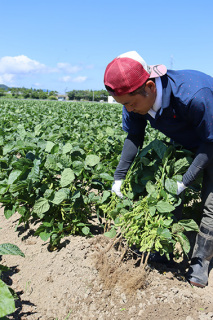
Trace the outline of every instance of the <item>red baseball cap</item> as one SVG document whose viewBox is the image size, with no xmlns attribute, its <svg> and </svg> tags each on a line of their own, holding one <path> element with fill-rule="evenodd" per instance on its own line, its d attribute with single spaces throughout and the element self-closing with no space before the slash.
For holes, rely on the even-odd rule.
<svg viewBox="0 0 213 320">
<path fill-rule="evenodd" d="M 111 95 L 116 96 L 121 96 L 129 93 L 134 91 L 140 87 L 150 78 L 155 78 L 160 77 L 166 74 L 167 70 L 166 66 L 162 65 L 158 65 L 148 66 L 139 54 L 135 51 L 130 51 L 119 56 L 113 60 L 107 65 L 104 76 L 104 83 L 108 91 Z M 107 87 L 111 87 L 112 91 L 107 88 Z"/>
</svg>

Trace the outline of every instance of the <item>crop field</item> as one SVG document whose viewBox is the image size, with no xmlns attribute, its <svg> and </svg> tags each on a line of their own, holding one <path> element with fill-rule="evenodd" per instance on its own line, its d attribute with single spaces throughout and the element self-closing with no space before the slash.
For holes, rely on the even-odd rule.
<svg viewBox="0 0 213 320">
<path fill-rule="evenodd" d="M 90 234 L 89 219 L 94 208 L 97 216 L 112 220 L 121 227 L 130 244 L 137 242 L 141 247 L 141 251 L 150 251 L 155 245 L 155 250 L 169 251 L 163 247 L 161 241 L 167 241 L 166 247 L 178 237 L 184 250 L 188 253 L 187 241 L 182 232 L 184 228 L 188 230 L 195 229 L 194 221 L 185 221 L 172 226 L 172 232 L 168 231 L 173 222 L 171 212 L 180 204 L 181 200 L 176 194 L 176 181 L 181 179 L 181 175 L 189 165 L 191 160 L 191 153 L 164 142 L 156 137 L 164 137 L 148 128 L 146 146 L 138 155 L 132 168 L 129 172 L 124 185 L 125 200 L 121 201 L 111 194 L 110 190 L 113 179 L 113 175 L 120 156 L 125 135 L 121 128 L 121 106 L 117 105 L 76 103 L 40 102 L 21 102 L 1 102 L 0 139 L 0 200 L 4 208 L 5 217 L 9 219 L 17 210 L 21 216 L 20 223 L 27 224 L 31 219 L 43 221 L 35 233 L 45 241 L 50 238 L 50 244 L 53 248 L 59 244 L 62 237 L 66 234 Z M 148 231 L 143 240 L 152 239 L 147 243 L 141 244 L 142 239 L 140 235 L 145 226 L 142 221 L 149 221 L 149 225 L 153 235 Z M 116 228 L 111 228 L 111 236 L 115 236 Z M 129 225 L 129 221 L 134 221 L 134 226 Z M 105 229 L 111 227 L 105 224 Z"/>
<path fill-rule="evenodd" d="M 122 186 L 123 200 L 110 193 L 114 172 L 118 163 L 126 134 L 122 129 L 122 106 L 115 104 L 84 102 L 66 102 L 7 100 L 0 100 L 1 115 L 0 122 L 0 202 L 4 210 L 4 216 L 8 221 L 18 214 L 17 230 L 22 227 L 26 230 L 34 229 L 33 235 L 48 244 L 48 251 L 53 253 L 63 247 L 64 238 L 71 236 L 82 236 L 88 239 L 103 233 L 109 243 L 101 252 L 106 258 L 110 250 L 119 246 L 121 252 L 117 267 L 127 261 L 132 252 L 139 252 L 137 258 L 145 271 L 150 253 L 156 251 L 170 259 L 172 252 L 177 260 L 189 254 L 191 248 L 188 236 L 190 231 L 198 231 L 199 213 L 199 181 L 186 191 L 185 195 L 177 196 L 177 180 L 181 181 L 182 176 L 192 161 L 194 154 L 171 142 L 164 135 L 151 129 L 148 124 L 143 149 L 139 150 L 135 160 Z M 8 308 L 3 308 L 0 302 L 0 318 L 15 311 L 14 293 L 6 297 L 9 287 L 1 280 L 0 294 L 5 297 Z M 0 254 L 25 255 L 17 246 L 0 246 Z M 184 201 L 183 216 L 180 220 L 175 217 L 175 213 Z M 0 272 L 6 268 L 0 264 Z M 193 218 L 190 211 L 194 212 Z"/>
</svg>

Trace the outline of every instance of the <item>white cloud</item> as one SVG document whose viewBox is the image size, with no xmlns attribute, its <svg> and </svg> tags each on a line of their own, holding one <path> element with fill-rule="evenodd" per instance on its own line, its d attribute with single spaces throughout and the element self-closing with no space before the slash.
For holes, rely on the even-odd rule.
<svg viewBox="0 0 213 320">
<path fill-rule="evenodd" d="M 61 81 L 64 82 L 70 82 L 72 80 L 70 76 L 65 76 L 58 79 Z"/>
<path fill-rule="evenodd" d="M 73 66 L 68 63 L 59 63 L 58 62 L 57 67 L 59 70 L 60 71 L 61 71 L 68 73 L 72 73 L 70 74 L 76 73 L 81 70 L 82 70 L 82 67 L 78 66 Z"/>
<path fill-rule="evenodd" d="M 18 56 L 5 56 L 0 58 L 0 83 L 1 83 L 13 86 L 24 86 L 28 87 L 28 83 L 34 83 L 35 86 L 39 87 L 40 85 L 44 85 L 44 79 L 47 79 L 48 75 L 52 74 L 52 75 L 60 73 L 60 77 L 58 80 L 65 83 L 69 82 L 78 83 L 82 83 L 86 81 L 88 77 L 86 76 L 78 76 L 78 72 L 84 68 L 79 65 L 72 65 L 69 63 L 60 62 L 54 67 L 49 67 L 43 64 L 24 55 L 20 55 Z M 51 80 L 50 79 L 45 81 L 48 82 L 45 87 L 48 87 Z M 85 66 L 85 69 L 93 68 L 92 64 L 91 66 Z M 73 74 L 76 74 L 76 76 L 72 77 Z"/>
<path fill-rule="evenodd" d="M 12 84 L 14 79 L 14 75 L 13 74 L 9 74 L 5 73 L 7 74 L 0 75 L 0 83 L 5 84 L 3 83 L 7 83 L 10 84 L 8 83 Z"/>
<path fill-rule="evenodd" d="M 92 65 L 88 65 L 87 64 L 86 69 L 93 69 L 94 67 L 94 65 L 90 64 Z"/>
<path fill-rule="evenodd" d="M 86 81 L 88 77 L 84 76 L 79 76 L 75 78 L 71 81 L 74 82 L 81 83 Z"/>
<path fill-rule="evenodd" d="M 0 74 L 21 74 L 36 73 L 40 73 L 47 72 L 47 67 L 43 64 L 42 64 L 35 60 L 33 60 L 23 55 L 19 55 L 21 56 L 10 57 L 12 56 L 7 56 L 0 58 Z"/>
<path fill-rule="evenodd" d="M 81 83 L 86 81 L 88 77 L 84 76 L 80 76 L 73 78 L 69 76 L 66 76 L 59 78 L 59 81 L 64 82 L 70 82 Z"/>
</svg>

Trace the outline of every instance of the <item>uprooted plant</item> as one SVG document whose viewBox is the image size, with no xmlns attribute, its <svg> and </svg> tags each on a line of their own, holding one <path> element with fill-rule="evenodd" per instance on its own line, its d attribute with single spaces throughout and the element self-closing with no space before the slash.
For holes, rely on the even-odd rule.
<svg viewBox="0 0 213 320">
<path fill-rule="evenodd" d="M 169 146 L 159 140 L 154 140 L 143 149 L 137 156 L 132 166 L 127 175 L 122 187 L 123 199 L 118 198 L 115 194 L 109 196 L 101 206 L 103 213 L 107 220 L 105 227 L 105 235 L 117 239 L 122 235 L 126 242 L 126 248 L 136 247 L 142 254 L 141 261 L 144 267 L 147 263 L 149 254 L 156 251 L 170 259 L 170 253 L 174 253 L 175 259 L 184 254 L 187 255 L 190 250 L 190 244 L 185 232 L 188 231 L 198 231 L 198 227 L 196 223 L 193 219 L 186 219 L 178 220 L 175 216 L 175 211 L 180 206 L 183 196 L 177 196 L 177 181 L 182 181 L 182 174 L 186 171 L 192 160 L 192 153 L 177 146 L 171 145 Z M 194 197 L 198 197 L 197 193 Z"/>
</svg>

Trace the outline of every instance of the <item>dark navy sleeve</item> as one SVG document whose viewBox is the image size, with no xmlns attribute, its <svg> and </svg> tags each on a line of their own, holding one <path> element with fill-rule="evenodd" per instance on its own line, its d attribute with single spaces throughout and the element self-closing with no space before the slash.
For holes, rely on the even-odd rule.
<svg viewBox="0 0 213 320">
<path fill-rule="evenodd" d="M 191 100 L 189 106 L 189 120 L 191 124 L 195 127 L 197 133 L 200 140 L 200 145 L 197 151 L 196 157 L 183 177 L 183 182 L 185 186 L 189 186 L 196 178 L 203 169 L 210 164 L 213 159 L 213 92 L 208 88 L 202 88 L 197 92 Z"/>
<path fill-rule="evenodd" d="M 128 134 L 127 138 L 125 140 L 120 160 L 115 172 L 114 176 L 114 180 L 118 180 L 125 179 L 125 177 L 130 167 L 133 162 L 136 155 L 139 147 L 142 147 L 143 143 L 144 135 L 136 135 Z"/>
<path fill-rule="evenodd" d="M 208 88 L 203 88 L 198 91 L 191 100 L 189 104 L 189 121 L 195 128 L 198 135 L 200 139 L 203 143 L 209 142 L 213 142 L 213 91 Z"/>
<path fill-rule="evenodd" d="M 213 143 L 203 143 L 199 148 L 197 152 L 197 154 L 194 160 L 187 171 L 183 176 L 183 180 L 182 180 L 185 186 L 189 186 L 196 178 L 202 170 L 210 164 L 213 160 Z"/>
</svg>

